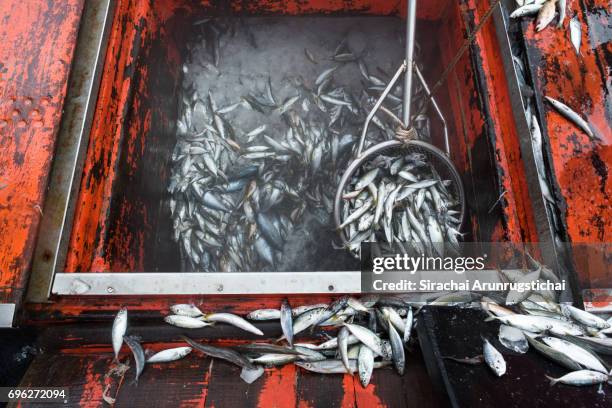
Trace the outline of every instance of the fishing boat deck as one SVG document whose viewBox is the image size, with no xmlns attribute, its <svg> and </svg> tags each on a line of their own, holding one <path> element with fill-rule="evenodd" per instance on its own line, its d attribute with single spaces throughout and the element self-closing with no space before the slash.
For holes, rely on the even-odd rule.
<svg viewBox="0 0 612 408">
<path fill-rule="evenodd" d="M 106 376 L 110 369 L 116 366 L 108 343 L 96 343 L 97 336 L 109 336 L 108 324 L 95 327 L 84 325 L 49 328 L 40 333 L 38 344 L 45 351 L 35 356 L 19 386 L 32 386 L 69 387 L 68 406 L 102 406 L 104 394 L 115 399 L 116 406 L 145 407 L 190 406 L 207 407 L 388 407 L 416 406 L 421 407 L 442 407 L 448 404 L 445 395 L 435 391 L 426 370 L 420 349 L 408 354 L 405 376 L 398 376 L 392 366 L 375 370 L 370 385 L 365 389 L 361 386 L 358 376 L 342 375 L 321 375 L 308 372 L 291 364 L 278 368 L 267 368 L 261 378 L 249 385 L 240 379 L 240 368 L 222 360 L 208 358 L 195 352 L 183 359 L 172 363 L 146 365 L 137 386 L 133 385 L 134 367 L 123 373 Z M 132 328 L 143 334 L 144 340 L 163 329 L 149 326 Z M 227 332 L 220 335 L 235 338 L 240 332 L 230 327 L 223 327 Z M 178 343 L 154 343 L 154 348 L 177 347 Z M 120 360 L 127 363 L 129 352 L 125 346 Z"/>
<path fill-rule="evenodd" d="M 485 322 L 486 313 L 478 309 L 437 307 L 427 307 L 422 310 L 419 329 L 422 345 L 425 341 L 429 345 L 423 353 L 431 373 L 440 383 L 444 383 L 452 406 L 471 407 L 479 406 L 494 407 L 549 406 L 575 408 L 603 408 L 609 406 L 609 393 L 612 387 L 607 385 L 588 387 L 578 387 L 559 384 L 552 386 L 546 376 L 557 378 L 567 374 L 567 370 L 548 359 L 532 349 L 523 354 L 508 350 L 498 343 L 499 322 Z M 504 358 L 507 363 L 507 372 L 501 377 L 496 377 L 485 364 L 471 365 L 454 361 L 444 357 L 451 357 L 460 359 L 476 357 L 482 353 L 482 345 L 481 335 L 493 342 L 494 346 L 504 350 Z M 608 363 L 612 362 L 612 357 L 600 355 Z"/>
</svg>

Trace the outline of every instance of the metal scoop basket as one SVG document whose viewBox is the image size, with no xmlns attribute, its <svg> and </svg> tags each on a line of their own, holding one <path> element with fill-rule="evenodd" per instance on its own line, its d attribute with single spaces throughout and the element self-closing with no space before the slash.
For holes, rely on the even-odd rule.
<svg viewBox="0 0 612 408">
<path fill-rule="evenodd" d="M 450 154 L 447 125 L 443 113 L 430 91 L 422 74 L 413 60 L 416 17 L 416 0 L 408 0 L 406 40 L 406 59 L 396 72 L 384 90 L 368 115 L 364 124 L 356 156 L 342 176 L 336 193 L 334 205 L 334 221 L 344 245 L 348 243 L 347 233 L 342 229 L 341 208 L 344 190 L 356 174 L 368 163 L 382 155 L 394 157 L 405 156 L 414 153 L 422 154 L 431 168 L 437 173 L 441 180 L 450 180 L 450 184 L 446 188 L 458 203 L 459 218 L 459 227 L 463 224 L 465 217 L 465 194 L 460 175 L 450 159 Z M 404 73 L 404 81 L 402 126 L 398 127 L 394 139 L 379 143 L 363 151 L 366 137 L 370 123 L 397 82 Z M 410 123 L 413 73 L 415 73 L 431 105 L 442 123 L 445 143 L 444 151 L 425 141 L 415 139 L 418 135 Z"/>
</svg>

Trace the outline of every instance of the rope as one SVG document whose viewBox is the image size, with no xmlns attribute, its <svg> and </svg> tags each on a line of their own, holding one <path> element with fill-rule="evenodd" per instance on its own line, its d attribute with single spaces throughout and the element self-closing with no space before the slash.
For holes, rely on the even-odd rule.
<svg viewBox="0 0 612 408">
<path fill-rule="evenodd" d="M 405 144 L 407 144 L 409 141 L 417 139 L 418 134 L 414 128 L 406 129 L 402 126 L 398 126 L 396 129 L 395 134 L 396 138 Z"/>
</svg>

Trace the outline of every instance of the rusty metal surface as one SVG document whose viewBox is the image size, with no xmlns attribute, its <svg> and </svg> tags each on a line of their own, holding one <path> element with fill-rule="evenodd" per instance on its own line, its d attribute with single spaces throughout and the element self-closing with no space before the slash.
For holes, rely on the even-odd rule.
<svg viewBox="0 0 612 408">
<path fill-rule="evenodd" d="M 74 47 L 84 0 L 68 0 L 59 2 L 51 0 L 33 0 L 29 1 L 3 0 L 0 4 L 0 87 L 0 232 L 0 302 L 21 303 L 34 248 L 36 233 L 44 204 L 45 192 L 65 95 Z"/>
<path fill-rule="evenodd" d="M 77 42 L 68 90 L 49 183 L 48 193 L 39 230 L 38 237 L 26 299 L 29 303 L 47 301 L 49 296 L 54 273 L 61 271 L 65 258 L 66 242 L 62 249 L 60 243 L 68 238 L 62 231 L 69 231 L 84 160 L 83 156 L 86 150 L 93 111 L 95 107 L 102 63 L 112 16 L 112 0 L 85 3 L 80 32 Z"/>
<path fill-rule="evenodd" d="M 181 42 L 186 31 L 176 29 L 199 16 L 223 11 L 210 7 L 190 9 L 183 1 L 148 3 L 121 0 L 117 4 L 110 36 L 96 113 L 94 119 L 70 242 L 65 272 L 150 271 L 174 270 L 161 264 L 172 259 L 171 245 L 165 245 L 167 252 L 157 250 L 155 245 L 166 238 L 161 234 L 164 209 L 160 199 L 147 198 L 138 190 L 144 187 L 162 190 L 168 173 L 165 167 L 173 138 L 174 101 L 181 61 Z M 524 181 L 524 175 L 509 99 L 502 62 L 497 58 L 497 37 L 492 23 L 487 23 L 471 50 L 461 60 L 448 83 L 438 94 L 442 110 L 448 113 L 453 157 L 463 175 L 469 190 L 472 234 L 467 238 L 482 241 L 535 241 L 535 227 Z M 431 52 L 428 57 L 426 79 L 433 84 L 462 41 L 466 31 L 473 27 L 487 7 L 469 0 L 456 5 L 451 2 L 432 2 L 420 8 L 420 18 L 435 15 L 440 19 L 429 37 Z M 102 301 L 60 300 L 51 305 L 32 305 L 30 318 L 41 321 L 55 314 L 59 318 L 85 317 L 99 309 L 110 310 L 118 304 L 110 298 L 104 306 Z M 376 2 L 376 8 L 366 1 L 346 3 L 343 11 L 363 13 L 397 13 L 399 8 L 395 2 Z M 322 12 L 323 2 L 302 2 L 296 10 L 287 2 L 286 13 Z M 143 299 L 142 307 L 156 309 L 170 299 L 159 300 Z M 260 11 L 264 13 L 275 12 L 276 5 L 262 1 Z M 326 2 L 326 12 L 338 12 L 337 5 Z M 253 302 L 241 299 L 245 305 Z"/>
<path fill-rule="evenodd" d="M 549 147 L 547 160 L 554 172 L 554 187 L 556 198 L 561 204 L 562 222 L 572 243 L 612 242 L 612 186 L 608 178 L 612 159 L 612 101 L 609 64 L 612 50 L 609 31 L 610 5 L 608 0 L 568 1 L 570 9 L 564 26 L 560 28 L 552 25 L 539 33 L 535 33 L 535 23 L 529 20 L 522 23 L 530 69 L 536 85 L 536 99 L 543 122 L 543 136 Z M 592 140 L 583 132 L 557 113 L 544 99 L 544 95 L 558 99 L 580 114 L 594 130 L 596 137 Z M 581 288 L 586 289 L 596 287 L 610 287 L 612 278 L 606 275 L 605 268 L 578 269 Z M 576 53 L 569 39 L 568 19 L 574 16 L 579 19 L 582 29 L 582 42 L 580 54 Z M 611 260 L 601 259 L 605 263 Z"/>
</svg>

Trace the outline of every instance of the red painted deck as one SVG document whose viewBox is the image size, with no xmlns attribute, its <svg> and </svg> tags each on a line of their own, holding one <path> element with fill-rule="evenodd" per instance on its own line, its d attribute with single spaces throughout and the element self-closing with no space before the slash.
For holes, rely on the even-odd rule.
<svg viewBox="0 0 612 408">
<path fill-rule="evenodd" d="M 399 377 L 392 367 L 375 370 L 370 385 L 366 388 L 362 387 L 357 376 L 312 374 L 293 365 L 267 369 L 262 377 L 250 385 L 240 379 L 240 368 L 218 359 L 213 360 L 194 351 L 183 360 L 170 363 L 146 365 L 137 386 L 133 385 L 134 363 L 127 346 L 122 349 L 121 362 L 130 362 L 131 368 L 122 374 L 107 375 L 114 366 L 112 352 L 108 344 L 96 344 L 97 340 L 111 334 L 108 325 L 100 326 L 49 329 L 41 334 L 41 344 L 47 351 L 32 362 L 21 384 L 23 386 L 44 384 L 50 386 L 70 386 L 69 407 L 93 407 L 110 406 L 103 401 L 103 394 L 115 398 L 117 407 L 258 407 L 262 408 L 279 407 L 444 407 L 447 403 L 445 397 L 434 391 L 418 349 L 407 355 L 406 375 Z M 166 326 L 152 330 L 133 328 L 134 332 L 143 334 L 143 347 L 155 350 L 183 345 L 166 341 L 153 343 L 147 341 L 152 336 L 176 337 L 177 329 Z M 237 337 L 241 334 L 230 327 L 228 331 Z"/>
</svg>

